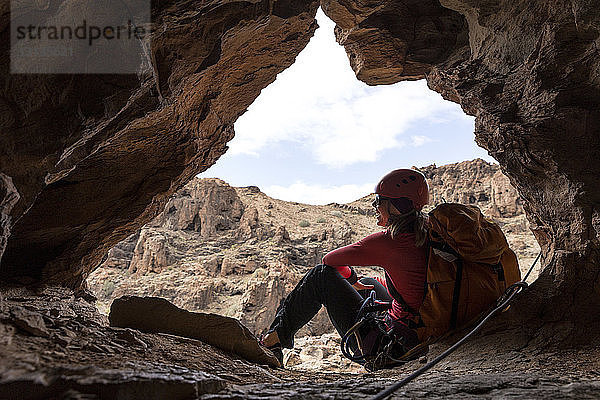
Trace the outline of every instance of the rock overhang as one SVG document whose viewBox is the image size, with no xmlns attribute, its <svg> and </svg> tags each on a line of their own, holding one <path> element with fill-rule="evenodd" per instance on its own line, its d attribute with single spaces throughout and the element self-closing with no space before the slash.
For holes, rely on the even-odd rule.
<svg viewBox="0 0 600 400">
<path fill-rule="evenodd" d="M 316 2 L 281 1 L 249 2 L 172 1 L 155 5 L 153 12 L 154 36 L 152 42 L 153 70 L 144 71 L 138 76 L 70 76 L 38 75 L 28 77 L 8 74 L 9 56 L 2 59 L 9 84 L 4 88 L 3 99 L 12 99 L 13 105 L 2 109 L 13 129 L 2 137 L 0 169 L 13 182 L 21 200 L 14 206 L 3 200 L 3 230 L 10 231 L 0 269 L 3 278 L 27 277 L 32 279 L 78 286 L 112 246 L 158 213 L 171 193 L 214 163 L 226 150 L 226 144 L 233 136 L 233 124 L 265 86 L 272 82 L 278 73 L 290 65 L 316 29 Z M 26 147 L 28 141 L 38 145 Z M 44 137 L 53 143 L 45 145 Z"/>
</svg>

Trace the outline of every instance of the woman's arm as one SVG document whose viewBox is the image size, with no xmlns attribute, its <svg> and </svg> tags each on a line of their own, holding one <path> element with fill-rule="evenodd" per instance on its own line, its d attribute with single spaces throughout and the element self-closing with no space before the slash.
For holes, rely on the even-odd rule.
<svg viewBox="0 0 600 400">
<path fill-rule="evenodd" d="M 378 246 L 384 232 L 378 232 L 362 239 L 355 243 L 337 249 L 330 252 L 323 257 L 322 263 L 326 265 L 334 267 L 338 272 L 352 284 L 354 284 L 358 278 L 351 265 L 356 266 L 375 266 L 379 265 Z"/>
</svg>

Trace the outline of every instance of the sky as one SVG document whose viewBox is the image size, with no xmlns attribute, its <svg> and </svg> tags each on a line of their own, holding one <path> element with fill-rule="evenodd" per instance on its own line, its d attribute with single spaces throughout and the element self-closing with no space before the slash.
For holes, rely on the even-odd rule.
<svg viewBox="0 0 600 400">
<path fill-rule="evenodd" d="M 233 186 L 257 186 L 269 196 L 284 200 L 312 204 L 343 203 L 350 202 L 370 193 L 379 179 L 392 169 L 428 166 L 432 164 L 440 165 L 479 158 L 494 162 L 484 149 L 478 147 L 474 141 L 474 118 L 466 115 L 457 104 L 443 100 L 439 94 L 428 89 L 425 80 L 398 83 L 393 85 L 369 86 L 356 78 L 343 47 L 336 43 L 333 31 L 334 25 L 319 9 L 317 16 L 319 27 L 307 46 L 298 56 L 294 64 L 278 75 L 274 83 L 265 88 L 244 114 L 235 123 L 235 137 L 228 143 L 229 149 L 216 163 L 198 177 L 218 177 Z"/>
</svg>

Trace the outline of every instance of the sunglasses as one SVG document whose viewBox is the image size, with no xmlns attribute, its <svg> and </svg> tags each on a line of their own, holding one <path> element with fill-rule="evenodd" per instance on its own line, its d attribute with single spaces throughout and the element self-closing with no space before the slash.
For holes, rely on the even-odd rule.
<svg viewBox="0 0 600 400">
<path fill-rule="evenodd" d="M 378 207 L 381 203 L 381 202 L 385 200 L 389 200 L 389 198 L 382 196 L 381 197 L 378 193 L 377 195 L 376 193 L 374 201 L 372 202 L 372 206 L 374 207 Z"/>
</svg>

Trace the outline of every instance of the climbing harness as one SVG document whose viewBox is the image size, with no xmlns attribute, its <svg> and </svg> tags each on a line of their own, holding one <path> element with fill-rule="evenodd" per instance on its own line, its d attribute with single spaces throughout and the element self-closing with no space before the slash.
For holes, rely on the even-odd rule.
<svg viewBox="0 0 600 400">
<path fill-rule="evenodd" d="M 366 353 L 363 343 L 359 334 L 359 330 L 372 320 L 376 320 L 379 322 L 378 310 L 387 309 L 387 304 L 379 303 L 380 307 L 374 308 L 377 303 L 376 297 L 376 293 L 373 289 L 368 297 L 364 299 L 357 315 L 355 324 L 349 329 L 343 337 L 341 343 L 341 351 L 343 355 L 353 361 L 357 362 L 364 361 Z M 356 339 L 359 351 L 352 354 L 349 342 L 353 335 Z M 359 352 L 359 356 L 355 354 Z"/>
<path fill-rule="evenodd" d="M 357 315 L 356 322 L 344 335 L 341 342 L 341 352 L 346 358 L 363 365 L 369 372 L 384 368 L 390 368 L 407 362 L 399 359 L 406 351 L 405 344 L 405 338 L 386 320 L 387 310 L 391 307 L 391 303 L 376 300 L 376 293 L 374 289 L 363 302 Z M 355 346 L 351 344 L 351 338 L 355 338 Z"/>
<path fill-rule="evenodd" d="M 400 381 L 375 395 L 371 400 L 383 400 L 400 388 L 412 381 L 430 369 L 453 352 L 482 328 L 484 324 L 499 312 L 507 309 L 507 308 L 517 294 L 524 290 L 529 286 L 526 281 L 540 257 L 541 251 L 532 264 L 524 278 L 520 281 L 513 284 L 508 287 L 503 294 L 497 301 L 495 308 L 488 313 L 479 323 L 479 324 L 452 346 L 428 363 Z"/>
</svg>

